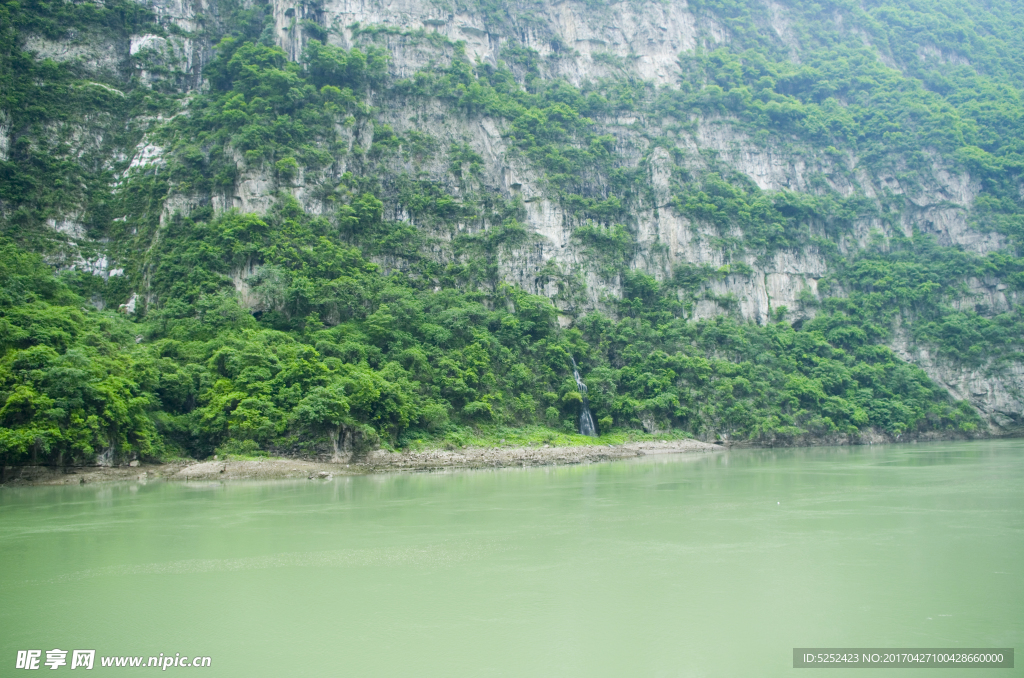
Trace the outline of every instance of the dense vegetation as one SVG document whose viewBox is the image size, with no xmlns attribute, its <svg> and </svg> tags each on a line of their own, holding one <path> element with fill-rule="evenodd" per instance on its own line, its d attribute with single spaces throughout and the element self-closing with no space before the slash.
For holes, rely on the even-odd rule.
<svg viewBox="0 0 1024 678">
<path fill-rule="evenodd" d="M 87 461 L 109 449 L 128 456 L 266 449 L 308 454 L 320 439 L 405 446 L 428 437 L 461 445 L 465 428 L 537 425 L 575 431 L 580 398 L 567 365 L 575 355 L 586 372 L 594 415 L 605 432 L 616 426 L 682 429 L 703 436 L 729 436 L 781 442 L 809 432 L 821 435 L 854 433 L 871 425 L 895 434 L 927 429 L 975 430 L 978 416 L 964 404 L 956 405 L 917 368 L 897 360 L 888 349 L 864 344 L 848 351 L 826 342 L 819 331 L 796 331 L 784 323 L 760 327 L 724 317 L 696 323 L 671 315 L 671 302 L 652 279 L 636 280 L 642 311 L 617 323 L 598 313 L 584 317 L 572 331 L 558 331 L 551 302 L 504 287 L 491 296 L 421 286 L 402 275 L 383 276 L 355 250 L 341 245 L 327 223 L 308 218 L 295 203 L 284 199 L 268 220 L 232 214 L 203 223 L 182 219 L 168 229 L 164 258 L 171 300 L 138 323 L 87 308 L 66 282 L 54 279 L 40 260 L 9 245 L 0 252 L 3 281 L 0 387 L 8 395 L 0 414 L 2 450 L 9 462 L 34 458 L 66 463 Z M 264 263 L 253 293 L 280 306 L 255 317 L 239 305 L 227 274 L 239 255 L 257 257 Z M 319 318 L 334 317 L 329 328 Z"/>
<path fill-rule="evenodd" d="M 360 49 L 332 48 L 315 24 L 299 63 L 275 46 L 266 7 L 225 6 L 214 60 L 203 69 L 209 89 L 189 94 L 187 114 L 178 114 L 182 73 L 163 69 L 154 54 L 133 57 L 156 81 L 87 71 L 80 62 L 35 61 L 19 41 L 29 32 L 58 37 L 70 28 L 115 37 L 142 32 L 173 34 L 133 3 L 51 5 L 35 0 L 4 4 L 0 82 L 13 142 L 0 168 L 0 291 L 0 462 L 84 463 L 106 454 L 117 459 L 273 450 L 293 454 L 325 453 L 342 447 L 460 445 L 475 436 L 503 439 L 511 429 L 573 432 L 581 403 L 569 366 L 578 361 L 601 432 L 639 430 L 773 443 L 856 435 L 871 428 L 897 436 L 935 431 L 971 433 L 983 425 L 977 414 L 884 347 L 899 320 L 951 361 L 992 369 L 1021 360 L 1021 308 L 999 314 L 953 307 L 967 279 L 990 277 L 1024 290 L 1020 80 L 1019 33 L 963 17 L 969 38 L 935 35 L 927 20 L 962 5 L 863 10 L 840 5 L 908 66 L 901 72 L 881 64 L 861 39 L 833 32 L 799 1 L 801 61 L 755 22 L 747 2 L 694 2 L 694 7 L 727 23 L 735 38 L 728 46 L 682 55 L 684 77 L 678 87 L 658 88 L 622 75 L 577 87 L 543 76 L 549 66 L 534 51 L 509 44 L 498 67 L 470 61 L 462 45 L 422 32 L 396 36 L 435 49 L 439 60 L 406 79 L 390 77 L 384 42 L 397 34 L 363 26 Z M 959 158 L 985 185 L 972 218 L 1008 237 L 1008 248 L 983 256 L 936 244 L 932 236 L 882 237 L 852 254 L 839 249 L 858 217 L 898 224 L 898 197 L 763 191 L 709 159 L 706 172 L 674 171 L 670 205 L 656 205 L 646 164 L 627 164 L 605 122 L 629 113 L 651 122 L 637 128 L 650 146 L 674 149 L 673 135 L 699 115 L 733 115 L 754 138 L 771 128 L 836 157 L 850 151 L 910 182 L 933 148 Z M 456 116 L 502 120 L 511 153 L 538 170 L 548 193 L 573 219 L 574 236 L 601 280 L 621 282 L 622 293 L 563 329 L 552 301 L 503 283 L 496 264 L 536 238 L 522 225 L 524 204 L 487 189 L 481 178 L 483 159 L 464 143 L 442 148 L 427 133 L 398 133 L 380 121 L 382 106 L 438 101 Z M 713 298 L 724 314 L 696 322 L 692 311 L 716 279 L 753 273 L 745 261 L 808 248 L 825 253 L 831 264 L 813 320 L 789 325 L 784 307 L 764 326 L 739 320 L 733 298 Z M 728 267 L 679 266 L 663 281 L 630 269 L 637 252 L 635 210 L 655 205 L 718 228 Z M 226 210 L 242 173 L 257 169 L 273 180 L 277 194 L 263 215 Z M 45 262 L 88 260 L 101 237 L 125 275 L 101 276 L 66 270 L 57 278 Z M 908 46 L 911 33 L 919 43 L 958 50 L 974 67 L 930 68 Z M 562 310 L 579 310 L 581 279 L 553 264 L 540 274 L 557 282 Z M 73 121 L 83 113 L 93 129 L 115 129 L 85 156 L 72 154 Z M 108 157 L 144 142 L 166 149 L 161 161 L 139 167 Z M 79 213 L 89 238 L 56 238 L 45 221 Z M 291 194 L 296 184 L 313 193 L 323 209 L 308 214 Z M 162 210 L 168 195 L 190 198 L 188 214 Z M 494 23 L 516 21 L 502 6 L 481 7 Z M 430 180 L 419 168 L 446 162 L 447 180 Z M 108 311 L 133 295 L 134 314 Z"/>
</svg>

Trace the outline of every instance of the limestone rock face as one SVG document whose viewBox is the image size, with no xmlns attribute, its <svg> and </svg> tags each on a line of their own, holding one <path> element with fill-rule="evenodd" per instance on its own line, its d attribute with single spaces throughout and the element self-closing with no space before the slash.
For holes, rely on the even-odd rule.
<svg viewBox="0 0 1024 678">
<path fill-rule="evenodd" d="M 888 170 L 871 169 L 851 151 L 824 150 L 774 132 L 756 138 L 737 120 L 720 113 L 671 127 L 667 121 L 626 116 L 595 120 L 600 133 L 611 135 L 623 168 L 640 170 L 650 183 L 649 196 L 633 207 L 630 226 L 637 242 L 627 267 L 666 281 L 679 266 L 707 267 L 722 273 L 707 281 L 693 298 L 691 317 L 698 319 L 728 312 L 761 324 L 775 318 L 795 322 L 814 316 L 820 280 L 829 274 L 825 256 L 814 248 L 776 252 L 766 259 L 748 253 L 728 256 L 716 242 L 724 235 L 741 238 L 743 233 L 721 234 L 715 226 L 680 215 L 671 207 L 675 189 L 687 174 L 715 169 L 737 173 L 762 190 L 862 196 L 887 210 L 900 204 L 896 219 L 859 219 L 839 242 L 840 252 L 853 253 L 875 235 L 933 233 L 941 244 L 986 254 L 1007 245 L 1004 235 L 976 231 L 968 221 L 982 185 L 966 168 L 928 148 L 926 168 L 915 167 L 911 182 L 898 158 Z M 661 87 L 674 85 L 681 75 L 679 54 L 730 42 L 729 29 L 693 13 L 685 0 L 613 3 L 600 7 L 578 0 L 530 4 L 528 15 L 513 3 L 500 21 L 426 0 L 271 0 L 273 40 L 295 61 L 315 34 L 344 49 L 366 45 L 363 29 L 384 26 L 372 43 L 388 49 L 390 76 L 407 79 L 433 62 L 448 63 L 452 49 L 422 38 L 432 32 L 463 45 L 470 60 L 498 66 L 514 47 L 536 50 L 541 78 L 562 78 L 575 85 L 623 74 Z M 419 164 L 398 156 L 388 160 L 391 175 L 411 174 L 442 185 L 458 201 L 463 197 L 451 176 L 446 149 L 464 143 L 482 159 L 478 190 L 522 202 L 523 224 L 532 237 L 526 244 L 502 252 L 496 262 L 500 278 L 533 293 L 550 296 L 566 319 L 605 306 L 603 299 L 622 297 L 622 275 L 603 277 L 574 231 L 583 224 L 549 191 L 543 172 L 512 151 L 503 120 L 463 114 L 434 101 L 381 100 L 377 92 L 378 121 L 400 135 L 427 134 L 441 152 Z M 225 19 L 210 0 L 147 0 L 160 22 L 177 26 L 172 36 L 134 35 L 123 45 L 27 36 L 24 44 L 40 58 L 86 61 L 94 70 L 120 70 L 150 87 L 171 72 L 181 93 L 204 89 L 203 69 L 214 53 L 202 29 Z M 235 186 L 220 196 L 198 196 L 172 188 L 161 208 L 160 222 L 209 204 L 217 211 L 266 212 L 282 190 L 292 195 L 312 214 L 330 210 L 325 195 L 374 143 L 374 125 L 338 123 L 335 141 L 349 152 L 328 169 L 301 169 L 285 183 L 268 164 L 251 164 L 232 150 L 238 170 Z M 1024 368 L 961 367 L 912 343 L 906 330 L 899 330 L 891 345 L 902 357 L 921 366 L 956 397 L 971 400 L 997 430 L 1020 425 L 1024 402 Z M 1004 312 L 1021 301 L 997 279 L 971 280 L 968 294 L 952 300 L 955 307 L 992 314 Z M 385 219 L 411 222 L 437 236 L 439 257 L 452 256 L 443 246 L 456 233 L 473 233 L 498 226 L 484 221 L 447 223 L 445 228 L 417 222 L 397 200 L 385 197 Z M 783 3 L 769 2 L 765 24 L 798 62 L 801 49 Z M 162 169 L 165 150 L 147 136 L 132 152 L 125 176 Z M 75 214 L 53 218 L 52 228 L 72 238 L 86 237 Z M 58 131 L 82 148 L 102 145 L 83 123 L 75 129 Z M 247 306 L 259 307 L 247 282 L 255 270 L 237 271 L 232 280 Z M 5 113 L 0 110 L 0 161 L 7 157 L 9 130 Z M 921 57 L 950 61 L 958 57 L 931 48 Z M 385 271 L 401 267 L 403 262 L 381 259 Z M 581 287 L 572 296 L 564 292 L 570 279 Z M 109 270 L 105 258 L 101 264 L 79 264 Z"/>
<path fill-rule="evenodd" d="M 954 398 L 968 401 L 987 418 L 992 432 L 1019 433 L 1024 427 L 1024 365 L 1013 362 L 995 365 L 986 360 L 982 364 L 973 366 L 961 365 L 935 354 L 926 347 L 915 345 L 907 329 L 901 326 L 890 346 L 902 359 L 921 366 L 934 381 L 946 388 Z"/>
</svg>

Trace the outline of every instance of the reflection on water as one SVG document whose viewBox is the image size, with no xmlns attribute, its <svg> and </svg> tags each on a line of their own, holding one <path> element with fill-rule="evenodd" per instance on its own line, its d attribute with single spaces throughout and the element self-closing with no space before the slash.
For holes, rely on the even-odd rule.
<svg viewBox="0 0 1024 678">
<path fill-rule="evenodd" d="M 662 456 L 584 466 L 337 478 L 330 482 L 298 481 L 14 488 L 0 489 L 0 586 L 4 592 L 0 654 L 11 659 L 18 649 L 96 648 L 100 655 L 180 652 L 213 656 L 213 675 L 506 676 L 788 676 L 793 646 L 1024 647 L 1024 492 L 1024 442 L 1001 441 L 923 445 L 736 451 L 704 456 Z"/>
</svg>

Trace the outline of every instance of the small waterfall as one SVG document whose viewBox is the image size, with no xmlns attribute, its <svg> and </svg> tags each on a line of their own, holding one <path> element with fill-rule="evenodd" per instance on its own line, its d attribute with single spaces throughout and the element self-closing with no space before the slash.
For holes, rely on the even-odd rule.
<svg viewBox="0 0 1024 678">
<path fill-rule="evenodd" d="M 573 368 L 573 374 L 579 391 L 582 396 L 582 401 L 580 419 L 580 433 L 584 435 L 596 437 L 597 433 L 593 418 L 589 409 L 589 404 L 587 396 L 587 387 L 579 375 L 575 359 L 571 357 Z"/>
</svg>

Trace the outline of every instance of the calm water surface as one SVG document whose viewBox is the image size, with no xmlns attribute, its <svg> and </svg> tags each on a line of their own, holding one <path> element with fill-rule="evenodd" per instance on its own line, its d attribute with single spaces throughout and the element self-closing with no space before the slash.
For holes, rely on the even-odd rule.
<svg viewBox="0 0 1024 678">
<path fill-rule="evenodd" d="M 98 655 L 208 654 L 214 661 L 205 676 L 834 676 L 836 671 L 791 669 L 792 647 L 1015 647 L 1024 654 L 1024 440 L 951 444 L 734 452 L 695 459 L 671 456 L 586 466 L 344 478 L 331 481 L 210 484 L 160 483 L 0 490 L 0 675 L 12 675 L 17 649 L 96 649 Z M 1023 676 L 1018 670 L 940 671 L 941 675 Z M 136 673 L 97 667 L 91 675 Z M 872 677 L 907 673 L 870 670 Z"/>
</svg>

